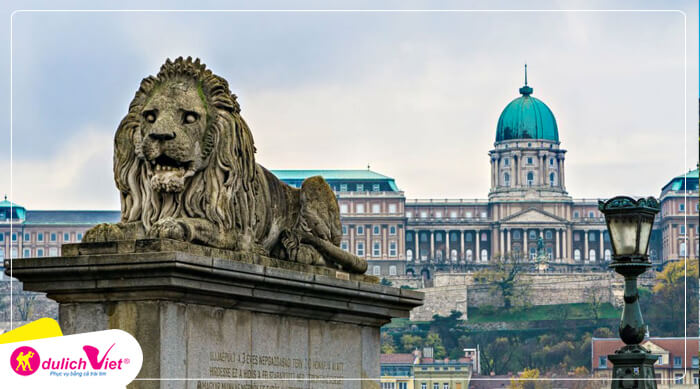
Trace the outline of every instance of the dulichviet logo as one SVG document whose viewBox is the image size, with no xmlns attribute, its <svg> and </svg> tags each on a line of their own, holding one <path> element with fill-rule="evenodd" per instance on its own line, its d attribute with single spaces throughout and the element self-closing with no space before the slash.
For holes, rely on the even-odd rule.
<svg viewBox="0 0 700 389">
<path fill-rule="evenodd" d="M 142 352 L 136 340 L 129 334 L 120 330 L 109 330 L 82 334 L 34 340 L 0 345 L 0 351 L 7 356 L 9 363 L 0 368 L 0 376 L 6 376 L 19 385 L 31 382 L 32 387 L 48 383 L 51 387 L 92 387 L 99 385 L 104 388 L 113 387 L 124 387 L 136 377 L 142 365 Z M 3 374 L 6 369 L 12 370 L 14 373 Z"/>
</svg>

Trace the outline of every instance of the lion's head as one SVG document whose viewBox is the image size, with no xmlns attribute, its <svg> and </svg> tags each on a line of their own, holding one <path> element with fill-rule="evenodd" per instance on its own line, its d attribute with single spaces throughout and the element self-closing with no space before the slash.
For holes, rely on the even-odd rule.
<svg viewBox="0 0 700 389">
<path fill-rule="evenodd" d="M 168 59 L 155 77 L 145 78 L 130 105 L 128 113 L 120 124 L 115 137 L 114 172 L 117 186 L 121 193 L 122 207 L 122 221 L 127 222 L 142 220 L 146 228 L 162 217 L 202 217 L 228 228 L 238 219 L 231 200 L 241 188 L 247 188 L 254 178 L 255 166 L 253 138 L 246 124 L 240 115 L 240 108 L 226 81 L 213 73 L 197 60 L 179 58 L 174 61 Z"/>
</svg>

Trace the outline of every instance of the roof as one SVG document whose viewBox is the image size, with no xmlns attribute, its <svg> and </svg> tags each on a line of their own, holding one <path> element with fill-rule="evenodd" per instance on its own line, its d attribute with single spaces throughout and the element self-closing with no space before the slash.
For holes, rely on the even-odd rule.
<svg viewBox="0 0 700 389">
<path fill-rule="evenodd" d="M 394 180 L 393 178 L 377 173 L 367 169 L 368 170 L 271 170 L 271 172 L 281 180 L 292 179 L 305 179 L 309 177 L 320 175 L 327 180 L 363 180 L 386 179 Z"/>
<path fill-rule="evenodd" d="M 380 364 L 413 364 L 415 358 L 412 353 L 398 353 L 396 354 L 380 354 Z"/>
<path fill-rule="evenodd" d="M 700 338 L 696 337 L 687 337 L 687 346 L 685 343 L 686 339 L 681 337 L 651 337 L 645 339 L 642 343 L 643 347 L 645 343 L 650 342 L 668 351 L 669 353 L 669 364 L 673 365 L 673 357 L 678 356 L 685 356 L 683 363 L 683 367 L 692 367 L 692 357 L 697 356 Z M 620 339 L 614 338 L 593 338 L 591 343 L 593 360 L 592 363 L 593 369 L 599 369 L 599 357 L 613 354 L 618 349 L 625 345 Z M 671 367 L 668 365 L 662 365 L 658 364 L 659 367 Z"/>
<path fill-rule="evenodd" d="M 7 200 L 7 196 L 5 196 L 3 201 L 0 201 L 0 207 L 7 207 L 20 208 L 24 208 L 24 207 L 15 203 L 13 203 Z"/>
<path fill-rule="evenodd" d="M 686 190 L 698 190 L 698 168 L 687 172 L 686 174 L 682 174 L 671 179 L 662 189 L 662 193 L 668 190 L 679 191 Z M 688 181 L 687 184 L 688 184 L 686 189 L 686 181 Z"/>
<path fill-rule="evenodd" d="M 533 89 L 527 85 L 527 75 L 525 81 L 525 85 L 519 90 L 521 96 L 513 100 L 505 107 L 500 116 L 498 121 L 496 135 L 496 142 L 514 139 L 541 139 L 559 142 L 557 123 L 552 112 L 546 104 L 540 100 L 531 96 Z"/>
<path fill-rule="evenodd" d="M 27 213 L 24 225 L 55 225 L 59 224 L 76 225 L 93 225 L 101 223 L 115 223 L 120 221 L 121 217 L 120 211 L 80 210 L 29 210 Z"/>
</svg>

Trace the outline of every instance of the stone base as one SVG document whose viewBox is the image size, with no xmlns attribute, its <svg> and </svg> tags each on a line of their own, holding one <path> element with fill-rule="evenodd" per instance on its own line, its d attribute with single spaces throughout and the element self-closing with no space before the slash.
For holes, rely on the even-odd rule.
<svg viewBox="0 0 700 389">
<path fill-rule="evenodd" d="M 143 368 L 130 388 L 218 388 L 253 389 L 291 388 L 379 388 L 379 328 L 393 317 L 408 317 L 410 309 L 421 304 L 423 295 L 417 292 L 349 279 L 332 278 L 333 269 L 320 268 L 317 272 L 304 272 L 258 264 L 250 257 L 248 263 L 179 251 L 138 251 L 134 248 L 124 253 L 116 247 L 146 245 L 137 241 L 133 244 L 115 243 L 111 253 L 95 254 L 96 245 L 72 245 L 66 252 L 75 256 L 14 260 L 13 275 L 24 282 L 25 289 L 45 292 L 60 304 L 59 319 L 64 335 L 115 328 L 129 332 L 139 341 L 144 353 Z M 149 247 L 168 247 L 169 241 L 150 241 Z M 366 276 L 340 273 L 341 278 L 357 278 Z"/>
<path fill-rule="evenodd" d="M 641 389 L 657 389 L 654 371 L 654 364 L 659 356 L 644 352 L 625 352 L 608 355 L 608 358 L 613 366 L 613 371 L 611 389 L 624 389 L 628 388 Z"/>
</svg>

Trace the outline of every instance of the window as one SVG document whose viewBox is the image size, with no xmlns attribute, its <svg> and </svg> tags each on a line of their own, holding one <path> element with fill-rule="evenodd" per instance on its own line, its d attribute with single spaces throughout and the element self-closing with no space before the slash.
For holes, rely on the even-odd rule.
<svg viewBox="0 0 700 389">
<path fill-rule="evenodd" d="M 76 236 L 76 238 L 78 242 L 82 241 L 82 237 L 83 237 L 82 233 L 77 233 Z"/>
<path fill-rule="evenodd" d="M 43 257 L 44 255 L 44 250 L 40 248 L 38 249 L 37 250 L 37 257 Z"/>
<path fill-rule="evenodd" d="M 595 261 L 596 259 L 596 251 L 594 249 L 590 249 L 589 252 L 589 260 L 591 261 Z"/>
<path fill-rule="evenodd" d="M 348 233 L 348 227 L 346 225 L 342 225 L 342 233 L 343 235 L 347 235 Z"/>
<path fill-rule="evenodd" d="M 340 212 L 341 214 L 345 214 L 348 213 L 348 205 L 344 203 L 341 203 L 340 206 Z"/>
<path fill-rule="evenodd" d="M 423 382 L 422 384 L 421 382 L 421 389 L 427 389 L 427 383 Z"/>
<path fill-rule="evenodd" d="M 574 211 L 573 216 L 576 220 L 577 219 L 581 216 L 580 215 L 578 211 Z"/>
<path fill-rule="evenodd" d="M 388 204 L 388 212 L 391 213 L 396 213 L 397 211 L 397 205 L 395 203 L 392 203 Z"/>
<path fill-rule="evenodd" d="M 449 389 L 449 383 L 443 383 L 443 389 Z"/>
<path fill-rule="evenodd" d="M 53 247 L 49 248 L 49 256 L 53 256 L 52 257 L 58 256 L 58 249 L 56 247 Z"/>
<path fill-rule="evenodd" d="M 29 233 L 25 233 L 24 236 L 23 240 L 26 242 L 29 242 L 31 239 L 31 237 Z"/>
<path fill-rule="evenodd" d="M 439 389 L 439 383 L 434 383 L 433 385 L 433 389 Z"/>
<path fill-rule="evenodd" d="M 373 235 L 380 235 L 381 232 L 380 227 L 379 225 L 374 225 L 373 228 Z"/>
<path fill-rule="evenodd" d="M 348 188 L 347 184 L 340 184 L 340 191 L 343 192 L 347 192 L 348 190 Z"/>
<path fill-rule="evenodd" d="M 693 383 L 694 385 L 698 385 L 700 382 L 700 374 L 696 373 L 694 373 L 693 376 Z"/>
<path fill-rule="evenodd" d="M 551 158 L 549 160 L 549 165 L 552 166 L 554 165 L 554 160 L 555 159 Z"/>
<path fill-rule="evenodd" d="M 50 236 L 50 240 L 52 241 L 56 241 L 57 239 L 57 234 L 55 233 L 51 233 Z"/>
<path fill-rule="evenodd" d="M 486 233 L 484 232 L 485 233 L 481 233 L 481 241 L 487 241 L 488 239 L 488 237 Z"/>
<path fill-rule="evenodd" d="M 364 185 L 362 184 L 356 184 L 356 191 L 360 192 L 364 191 Z"/>
<path fill-rule="evenodd" d="M 488 251 L 486 249 L 482 249 L 481 252 L 481 261 L 488 261 Z"/>
<path fill-rule="evenodd" d="M 685 257 L 686 255 L 686 244 L 685 242 L 681 242 L 680 244 L 679 253 L 680 256 Z"/>
<path fill-rule="evenodd" d="M 420 234 L 420 241 L 423 242 L 427 242 L 428 240 L 428 238 L 427 233 L 424 232 Z"/>
<path fill-rule="evenodd" d="M 679 373 L 675 373 L 674 376 L 674 383 L 677 384 L 683 384 L 683 375 L 685 374 Z"/>
<path fill-rule="evenodd" d="M 348 251 L 348 242 L 346 241 L 341 241 L 341 245 L 340 246 L 342 250 L 347 251 Z"/>
<path fill-rule="evenodd" d="M 437 242 L 441 242 L 443 241 L 442 234 L 440 233 L 436 233 L 435 236 L 435 241 Z"/>
<path fill-rule="evenodd" d="M 534 173 L 530 172 L 528 172 L 527 175 L 527 184 L 528 186 L 532 186 L 534 183 Z"/>
<path fill-rule="evenodd" d="M 364 205 L 365 204 L 356 204 L 356 213 L 361 214 L 363 214 L 365 212 Z"/>
<path fill-rule="evenodd" d="M 406 253 L 406 254 L 407 261 L 412 261 L 413 259 L 413 251 L 410 249 L 408 249 Z"/>
<path fill-rule="evenodd" d="M 529 250 L 529 258 L 531 259 L 535 259 L 536 257 L 536 249 L 535 247 L 531 247 Z"/>
<path fill-rule="evenodd" d="M 389 226 L 389 235 L 396 235 L 396 226 L 392 225 L 393 226 Z"/>
<path fill-rule="evenodd" d="M 397 271 L 396 266 L 392 265 L 389 269 L 389 275 L 391 276 L 395 276 L 397 275 Z"/>
<path fill-rule="evenodd" d="M 392 257 L 396 257 L 397 253 L 397 244 L 395 241 L 391 241 L 389 244 L 389 256 Z"/>
<path fill-rule="evenodd" d="M 378 257 L 381 256 L 381 246 L 380 242 L 376 241 L 374 242 L 373 243 L 372 254 L 374 257 Z"/>
<path fill-rule="evenodd" d="M 545 239 L 551 240 L 552 238 L 552 232 L 550 230 L 546 230 L 548 231 L 545 231 Z"/>
<path fill-rule="evenodd" d="M 510 161 L 509 158 L 504 158 L 504 166 L 508 166 L 510 165 Z"/>
<path fill-rule="evenodd" d="M 547 247 L 546 250 L 547 256 L 549 260 L 550 258 L 550 261 L 553 257 L 553 252 L 552 247 Z"/>
<path fill-rule="evenodd" d="M 472 212 L 468 212 L 470 211 L 466 212 L 466 217 L 468 218 L 472 218 Z"/>
<path fill-rule="evenodd" d="M 467 249 L 469 250 L 466 250 L 466 258 L 468 261 L 472 261 L 473 257 L 473 254 L 471 249 Z"/>
<path fill-rule="evenodd" d="M 450 241 L 454 241 L 455 242 L 459 240 L 459 236 L 458 233 L 454 232 L 450 234 Z"/>
<path fill-rule="evenodd" d="M 608 242 L 610 241 L 610 237 L 608 231 L 603 231 L 603 236 L 604 242 Z"/>
<path fill-rule="evenodd" d="M 0 260 L 4 260 L 4 249 L 2 248 L 0 248 Z"/>
<path fill-rule="evenodd" d="M 679 210 L 680 212 L 684 212 L 685 210 L 685 204 L 683 203 L 679 203 Z"/>
<path fill-rule="evenodd" d="M 537 236 L 536 231 L 532 230 L 530 230 L 528 235 L 528 239 L 533 240 L 537 239 Z"/>
<path fill-rule="evenodd" d="M 382 382 L 381 385 L 381 389 L 395 389 L 394 382 Z"/>
<path fill-rule="evenodd" d="M 427 212 L 425 211 L 421 211 L 420 214 L 420 218 L 424 219 L 427 218 Z"/>
<path fill-rule="evenodd" d="M 381 213 L 381 204 L 375 203 L 376 204 L 372 204 L 371 210 L 372 208 L 372 213 L 377 214 Z"/>
<path fill-rule="evenodd" d="M 579 249 L 575 249 L 574 252 L 574 259 L 578 261 L 580 261 L 581 257 L 581 254 Z"/>
<path fill-rule="evenodd" d="M 23 250 L 23 257 L 26 258 L 31 256 L 31 250 L 27 248 L 26 248 L 24 249 Z"/>
<path fill-rule="evenodd" d="M 406 234 L 406 241 L 409 242 L 413 242 L 413 240 L 414 234 L 409 232 L 409 233 Z"/>
<path fill-rule="evenodd" d="M 11 250 L 11 254 L 10 258 L 13 259 L 18 258 L 18 251 L 17 247 L 12 247 Z"/>
<path fill-rule="evenodd" d="M 466 233 L 465 234 L 465 241 L 467 242 L 471 242 L 473 239 L 472 234 L 468 232 Z"/>
<path fill-rule="evenodd" d="M 412 218 L 413 216 L 413 212 L 409 211 L 407 212 L 406 213 L 406 217 L 408 218 Z"/>
<path fill-rule="evenodd" d="M 452 261 L 456 261 L 457 259 L 457 251 L 456 249 L 452 249 L 450 252 L 450 258 Z"/>
<path fill-rule="evenodd" d="M 358 236 L 359 235 L 364 235 L 364 226 L 357 226 L 356 231 Z"/>
<path fill-rule="evenodd" d="M 407 382 L 399 382 L 398 385 L 398 389 L 407 389 Z"/>
<path fill-rule="evenodd" d="M 599 368 L 607 368 L 607 357 L 605 356 L 599 356 Z"/>
<path fill-rule="evenodd" d="M 454 219 L 457 218 L 457 212 L 455 211 L 451 211 L 450 214 L 450 218 Z"/>
<path fill-rule="evenodd" d="M 442 218 L 442 212 L 440 211 L 436 211 L 435 214 L 435 218 L 439 218 L 438 219 Z"/>
<path fill-rule="evenodd" d="M 691 367 L 693 368 L 697 368 L 700 367 L 699 360 L 698 356 L 694 356 L 693 355 L 691 364 L 692 363 Z"/>
<path fill-rule="evenodd" d="M 550 173 L 549 176 L 549 181 L 551 187 L 555 186 L 555 175 L 554 173 Z"/>
<path fill-rule="evenodd" d="M 514 230 L 512 234 L 513 239 L 517 240 L 521 239 L 521 234 L 520 230 Z"/>
<path fill-rule="evenodd" d="M 63 241 L 65 242 L 69 242 L 70 240 L 70 233 L 64 233 L 63 237 Z"/>
<path fill-rule="evenodd" d="M 364 257 L 365 255 L 365 251 L 364 242 L 359 241 L 361 242 L 356 242 L 356 255 L 360 257 Z"/>
<path fill-rule="evenodd" d="M 576 241 L 580 241 L 580 233 L 578 232 L 574 232 L 573 237 L 575 242 Z"/>
<path fill-rule="evenodd" d="M 682 367 L 682 357 L 680 356 L 674 356 L 673 363 L 674 367 Z"/>
<path fill-rule="evenodd" d="M 487 218 L 487 213 L 482 211 L 480 215 L 480 217 L 484 219 Z"/>
<path fill-rule="evenodd" d="M 593 242 L 596 241 L 597 237 L 596 239 L 596 232 L 590 232 L 589 235 L 589 241 Z"/>
<path fill-rule="evenodd" d="M 504 173 L 504 185 L 505 187 L 509 187 L 510 185 L 510 176 L 508 172 Z"/>
<path fill-rule="evenodd" d="M 372 191 L 375 192 L 379 192 L 380 190 L 380 185 L 378 184 L 373 184 L 372 187 Z"/>
<path fill-rule="evenodd" d="M 611 253 L 610 249 L 605 249 L 604 253 L 604 257 L 605 261 L 610 261 L 611 259 Z"/>
<path fill-rule="evenodd" d="M 685 225 L 681 225 L 679 226 L 680 228 L 680 233 L 681 235 L 685 235 L 686 234 L 686 230 Z"/>
<path fill-rule="evenodd" d="M 379 276 L 381 273 L 380 266 L 373 266 L 373 275 L 375 276 Z"/>
<path fill-rule="evenodd" d="M 14 241 L 12 242 L 17 241 L 17 233 L 14 233 L 14 231 L 11 235 L 11 240 Z"/>
</svg>

